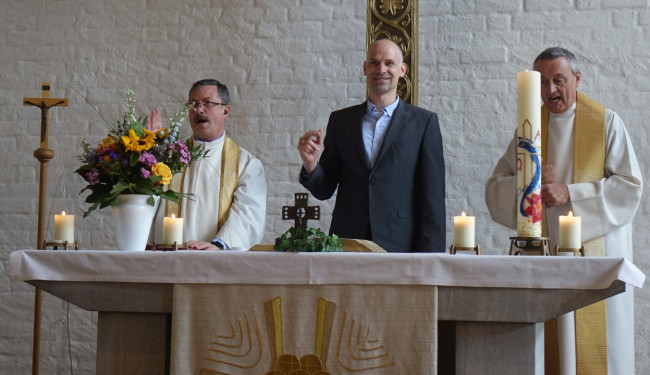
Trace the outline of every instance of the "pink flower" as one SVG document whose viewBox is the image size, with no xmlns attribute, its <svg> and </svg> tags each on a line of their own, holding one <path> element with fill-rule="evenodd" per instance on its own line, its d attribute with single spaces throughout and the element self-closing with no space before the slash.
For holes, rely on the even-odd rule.
<svg viewBox="0 0 650 375">
<path fill-rule="evenodd" d="M 180 140 L 176 140 L 171 146 L 171 150 L 180 154 L 180 161 L 187 166 L 191 160 L 191 156 L 186 144 L 182 141 Z"/>
<path fill-rule="evenodd" d="M 156 157 L 153 155 L 147 152 L 143 152 L 139 158 L 139 162 L 143 163 L 147 168 L 152 168 L 150 167 L 156 163 L 157 163 Z"/>
<path fill-rule="evenodd" d="M 142 178 L 149 178 L 151 173 L 150 172 L 150 171 L 144 168 L 141 168 L 140 170 L 140 174 Z"/>
<path fill-rule="evenodd" d="M 87 172 L 86 177 L 86 179 L 90 185 L 94 185 L 99 183 L 98 175 L 99 175 L 98 171 L 94 168 L 91 169 L 91 170 Z"/>
</svg>

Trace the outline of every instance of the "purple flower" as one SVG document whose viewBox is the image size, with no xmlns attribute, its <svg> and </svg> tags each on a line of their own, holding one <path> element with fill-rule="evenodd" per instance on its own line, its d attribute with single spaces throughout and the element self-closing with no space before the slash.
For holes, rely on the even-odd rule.
<svg viewBox="0 0 650 375">
<path fill-rule="evenodd" d="M 191 157 L 188 149 L 186 144 L 182 141 L 178 140 L 172 144 L 171 149 L 175 152 L 179 153 L 180 155 L 180 160 L 183 164 L 188 165 L 190 161 Z"/>
<path fill-rule="evenodd" d="M 144 168 L 141 168 L 140 171 L 141 177 L 144 178 L 149 178 L 150 176 L 150 171 Z"/>
<path fill-rule="evenodd" d="M 104 148 L 100 151 L 104 160 L 109 161 L 109 160 L 114 161 L 118 159 L 118 155 L 117 154 L 113 149 L 109 148 Z M 106 158 L 108 155 L 108 159 Z"/>
<path fill-rule="evenodd" d="M 86 177 L 86 179 L 90 185 L 94 185 L 99 183 L 98 176 L 99 175 L 98 171 L 94 168 L 91 169 L 91 170 L 87 172 Z"/>
<path fill-rule="evenodd" d="M 139 158 L 139 162 L 143 163 L 147 168 L 151 168 L 151 166 L 158 162 L 157 161 L 155 157 L 155 156 L 147 152 L 143 152 Z"/>
</svg>

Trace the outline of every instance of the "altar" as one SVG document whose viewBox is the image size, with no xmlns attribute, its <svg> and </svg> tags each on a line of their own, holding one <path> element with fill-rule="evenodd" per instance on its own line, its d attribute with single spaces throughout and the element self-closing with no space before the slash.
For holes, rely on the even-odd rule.
<svg viewBox="0 0 650 375">
<path fill-rule="evenodd" d="M 400 345 L 400 330 L 418 335 L 418 327 L 426 327 L 416 344 L 430 352 L 428 357 L 416 356 L 431 372 L 465 374 L 535 374 L 536 324 L 622 292 L 628 287 L 642 287 L 646 276 L 630 262 L 619 258 L 476 256 L 437 254 L 217 252 L 185 251 L 153 251 L 135 252 L 83 250 L 77 251 L 24 250 L 12 252 L 10 259 L 11 279 L 24 281 L 87 310 L 99 312 L 97 339 L 97 374 L 144 374 L 179 373 L 184 357 L 177 353 L 185 344 L 179 337 L 187 326 L 179 315 L 185 307 L 199 302 L 185 303 L 177 296 L 191 287 L 214 287 L 236 305 L 256 292 L 268 304 L 248 320 L 253 328 L 257 321 L 262 328 L 250 329 L 250 343 L 262 353 L 280 354 L 288 342 L 278 338 L 278 333 L 293 332 L 286 318 L 279 327 L 267 324 L 291 309 L 305 311 L 290 293 L 302 294 L 310 304 L 313 298 L 322 297 L 313 314 L 318 316 L 308 352 L 328 361 L 329 367 L 349 365 L 345 357 L 358 358 L 338 349 L 345 340 L 360 340 L 342 328 L 357 319 L 362 351 L 381 347 L 381 352 L 364 371 L 352 367 L 349 373 L 368 374 L 394 373 L 400 362 Z M 452 368 L 439 366 L 436 351 L 454 354 Z M 453 337 L 438 336 L 436 320 L 451 323 Z M 370 318 L 383 315 L 390 317 L 389 332 L 385 334 Z M 231 372 L 202 368 L 202 374 L 251 374 L 235 366 Z M 353 303 L 365 306 L 370 310 L 361 317 Z M 405 313 L 416 311 L 417 322 L 400 310 Z M 260 374 L 272 373 L 267 365 Z M 279 303 L 268 296 L 283 297 Z M 397 329 L 397 337 L 386 337 Z M 255 346 L 255 332 L 261 332 Z M 215 299 L 211 288 L 206 294 Z M 265 343 L 272 341 L 271 350 Z"/>
</svg>

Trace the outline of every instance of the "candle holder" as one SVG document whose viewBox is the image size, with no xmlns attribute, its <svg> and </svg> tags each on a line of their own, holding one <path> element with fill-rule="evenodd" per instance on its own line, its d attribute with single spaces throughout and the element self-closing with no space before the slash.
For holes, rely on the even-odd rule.
<svg viewBox="0 0 650 375">
<path fill-rule="evenodd" d="M 174 243 L 170 244 L 157 244 L 154 242 L 151 247 L 151 250 L 156 251 L 177 251 L 180 249 L 186 249 L 187 247 L 185 243 L 180 244 L 175 241 Z"/>
<path fill-rule="evenodd" d="M 510 237 L 511 242 L 510 249 L 510 255 L 537 255 L 548 256 L 550 255 L 549 244 L 549 237 Z"/>
<path fill-rule="evenodd" d="M 475 247 L 462 247 L 456 246 L 452 244 L 450 247 L 449 251 L 451 255 L 455 255 L 457 251 L 474 251 L 477 255 L 481 255 L 481 246 L 477 244 Z"/>
<path fill-rule="evenodd" d="M 62 247 L 62 250 L 79 250 L 79 245 L 78 241 L 75 240 L 75 241 L 71 243 L 66 240 L 65 241 L 61 240 L 45 240 L 44 239 L 42 248 L 45 250 L 49 247 L 51 247 L 53 251 L 54 250 L 59 250 L 59 247 Z"/>
<path fill-rule="evenodd" d="M 578 252 L 583 258 L 585 255 L 585 250 L 583 245 L 579 248 L 561 248 L 557 245 L 555 245 L 553 255 L 557 256 L 559 253 L 564 252 L 568 252 L 573 253 L 574 257 Z"/>
</svg>

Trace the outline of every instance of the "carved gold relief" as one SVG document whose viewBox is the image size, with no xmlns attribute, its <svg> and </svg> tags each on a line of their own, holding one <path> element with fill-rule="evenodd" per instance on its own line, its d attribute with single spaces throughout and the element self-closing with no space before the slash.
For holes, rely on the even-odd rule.
<svg viewBox="0 0 650 375">
<path fill-rule="evenodd" d="M 367 47 L 377 39 L 388 38 L 400 46 L 404 55 L 404 60 L 408 68 L 406 75 L 398 81 L 398 95 L 406 102 L 417 105 L 417 0 L 368 0 L 367 11 Z"/>
</svg>

